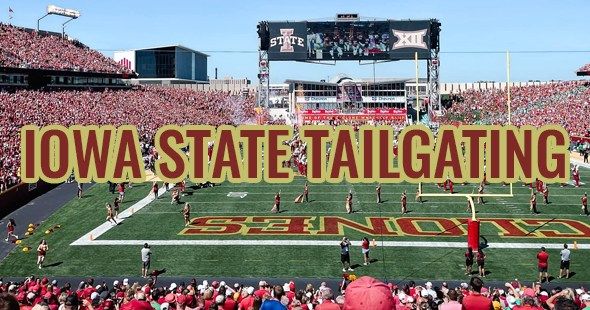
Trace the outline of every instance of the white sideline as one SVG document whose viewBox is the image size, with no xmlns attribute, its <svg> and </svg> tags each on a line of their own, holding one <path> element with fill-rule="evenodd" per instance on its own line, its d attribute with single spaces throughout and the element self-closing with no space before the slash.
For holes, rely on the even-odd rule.
<svg viewBox="0 0 590 310">
<path fill-rule="evenodd" d="M 69 245 L 89 245 L 94 243 L 88 243 L 88 242 L 97 238 L 109 230 L 114 227 L 110 222 L 105 222 L 86 234 L 81 237 Z M 150 194 L 133 205 L 118 214 L 117 222 L 122 222 L 129 217 L 134 213 L 140 210 L 146 206 L 154 200 L 150 190 Z M 158 197 L 159 197 L 166 192 L 165 188 L 161 187 L 158 191 Z"/>
<path fill-rule="evenodd" d="M 223 245 L 228 246 L 236 246 L 240 245 L 253 246 L 338 246 L 338 240 L 240 240 L 142 240 L 92 240 L 87 239 L 76 241 L 74 245 L 98 245 L 102 246 L 125 245 L 141 246 L 147 241 L 150 245 L 173 246 L 219 246 Z M 417 241 L 376 241 L 377 246 L 390 247 L 420 247 L 443 248 L 466 248 L 466 242 L 439 242 Z M 549 244 L 543 243 L 489 243 L 487 248 L 506 249 L 538 249 L 542 246 L 548 249 L 563 249 L 563 243 L 553 243 Z M 590 244 L 578 244 L 578 248 L 586 250 L 590 249 Z M 361 246 L 360 241 L 352 241 L 352 245 L 357 246 Z M 571 244 L 569 248 L 574 248 Z"/>
</svg>

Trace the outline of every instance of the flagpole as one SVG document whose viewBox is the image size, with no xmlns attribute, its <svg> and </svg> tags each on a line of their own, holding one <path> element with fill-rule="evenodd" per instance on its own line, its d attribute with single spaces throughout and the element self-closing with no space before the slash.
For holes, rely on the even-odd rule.
<svg viewBox="0 0 590 310">
<path fill-rule="evenodd" d="M 508 50 L 506 52 L 506 63 L 507 83 L 507 97 L 508 117 L 508 125 L 511 125 L 511 96 L 510 75 L 510 54 Z M 514 184 L 510 183 L 510 195 L 513 195 L 513 185 Z"/>
<path fill-rule="evenodd" d="M 418 85 L 419 81 L 419 71 L 418 58 L 418 54 L 419 53 L 415 52 L 415 71 L 416 77 L 415 75 L 415 80 L 416 86 L 415 84 L 415 89 L 416 95 L 415 93 L 416 102 L 415 106 L 416 110 L 416 116 L 417 116 L 416 120 L 416 124 L 418 124 L 419 120 L 419 89 Z"/>
</svg>

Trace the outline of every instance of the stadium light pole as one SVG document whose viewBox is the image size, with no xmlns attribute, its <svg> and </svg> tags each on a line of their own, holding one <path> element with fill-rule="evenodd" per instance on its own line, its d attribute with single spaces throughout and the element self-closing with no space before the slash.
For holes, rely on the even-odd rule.
<svg viewBox="0 0 590 310">
<path fill-rule="evenodd" d="M 62 37 L 66 38 L 65 37 L 65 28 L 66 24 L 78 18 L 76 17 L 71 17 L 71 18 L 62 24 Z"/>
<path fill-rule="evenodd" d="M 46 13 L 45 15 L 38 19 L 37 24 L 37 32 L 39 32 L 40 28 L 40 21 L 49 15 L 50 15 L 50 13 Z"/>
</svg>

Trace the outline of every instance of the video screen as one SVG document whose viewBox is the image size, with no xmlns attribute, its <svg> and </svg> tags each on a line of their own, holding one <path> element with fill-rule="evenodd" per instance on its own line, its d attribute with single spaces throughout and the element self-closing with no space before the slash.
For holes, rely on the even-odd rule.
<svg viewBox="0 0 590 310">
<path fill-rule="evenodd" d="M 307 22 L 307 52 L 309 60 L 359 60 L 366 59 L 375 60 L 388 59 L 390 48 L 390 27 L 389 22 L 383 21 L 378 22 Z"/>
</svg>

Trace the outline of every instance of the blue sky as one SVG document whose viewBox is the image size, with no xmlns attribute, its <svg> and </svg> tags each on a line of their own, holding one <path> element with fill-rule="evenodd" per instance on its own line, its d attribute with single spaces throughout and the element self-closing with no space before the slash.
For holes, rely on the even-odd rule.
<svg viewBox="0 0 590 310">
<path fill-rule="evenodd" d="M 521 51 L 576 51 L 580 52 L 518 53 L 512 55 L 512 81 L 563 79 L 575 79 L 575 69 L 590 61 L 590 32 L 587 25 L 590 1 L 586 0 L 506 0 L 484 1 L 465 0 L 377 1 L 313 1 L 303 0 L 295 1 L 229 0 L 209 1 L 168 1 L 58 0 L 50 2 L 34 0 L 0 0 L 0 20 L 7 22 L 9 5 L 14 11 L 13 24 L 34 28 L 39 17 L 43 15 L 48 3 L 79 10 L 82 14 L 79 20 L 69 23 L 66 30 L 68 34 L 109 56 L 116 50 L 120 50 L 178 43 L 209 54 L 209 75 L 213 77 L 215 66 L 219 71 L 219 77 L 249 78 L 255 81 L 257 72 L 257 44 L 256 23 L 261 20 L 312 20 L 333 19 L 337 12 L 355 12 L 365 18 L 386 19 L 418 19 L 437 18 L 442 22 L 441 43 L 441 81 L 446 82 L 469 82 L 479 80 L 505 81 L 505 55 L 501 53 L 466 53 L 462 52 Z M 271 65 L 271 81 L 275 83 L 290 79 L 321 80 L 343 72 L 354 77 L 373 77 L 372 65 L 359 66 L 357 62 L 343 62 L 333 66 L 274 61 Z M 376 65 L 376 77 L 414 77 L 414 63 L 405 61 Z M 41 21 L 41 29 L 60 32 L 64 17 L 50 16 Z M 228 53 L 219 51 L 248 51 L 245 53 Z M 426 63 L 420 63 L 422 73 Z"/>
</svg>

